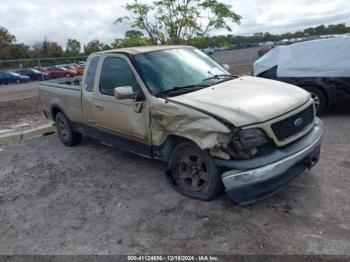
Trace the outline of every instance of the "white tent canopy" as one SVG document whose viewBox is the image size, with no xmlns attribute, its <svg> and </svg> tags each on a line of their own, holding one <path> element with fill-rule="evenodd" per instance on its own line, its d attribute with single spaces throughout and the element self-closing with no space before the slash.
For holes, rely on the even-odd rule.
<svg viewBox="0 0 350 262">
<path fill-rule="evenodd" d="M 350 77 L 350 36 L 344 36 L 333 38 L 316 40 L 303 42 L 285 46 L 277 46 L 254 63 L 254 75 L 257 75 L 276 66 L 277 66 L 277 77 Z"/>
</svg>

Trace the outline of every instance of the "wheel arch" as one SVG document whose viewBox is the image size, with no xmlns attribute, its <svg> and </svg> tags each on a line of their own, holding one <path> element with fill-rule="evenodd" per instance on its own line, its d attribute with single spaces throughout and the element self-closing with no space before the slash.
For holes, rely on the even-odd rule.
<svg viewBox="0 0 350 262">
<path fill-rule="evenodd" d="M 310 87 L 319 89 L 324 95 L 326 99 L 326 108 L 329 108 L 330 104 L 331 95 L 327 88 L 324 87 L 320 85 L 314 84 L 304 83 L 306 84 L 303 84 L 297 85 L 301 88 L 305 89 L 307 92 L 307 88 Z"/>
<path fill-rule="evenodd" d="M 168 137 L 162 145 L 158 147 L 154 148 L 154 152 L 153 153 L 154 157 L 159 159 L 165 162 L 169 162 L 170 156 L 172 152 L 175 148 L 178 145 L 185 142 L 189 142 L 194 144 L 200 148 L 198 144 L 194 141 L 188 138 L 182 136 L 176 135 L 169 135 Z"/>
<path fill-rule="evenodd" d="M 62 107 L 56 104 L 53 104 L 51 107 L 51 111 L 52 119 L 55 123 L 56 119 L 56 117 L 57 113 L 61 112 L 62 113 L 69 119 L 68 115 L 65 112 L 62 108 Z"/>
</svg>

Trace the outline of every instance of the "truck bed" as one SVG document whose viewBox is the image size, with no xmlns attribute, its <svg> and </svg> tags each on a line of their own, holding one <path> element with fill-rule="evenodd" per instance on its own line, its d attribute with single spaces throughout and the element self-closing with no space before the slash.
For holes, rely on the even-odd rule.
<svg viewBox="0 0 350 262">
<path fill-rule="evenodd" d="M 81 103 L 81 85 L 82 77 L 66 78 L 62 78 L 44 82 L 40 83 L 39 94 L 42 106 L 42 109 L 48 117 L 54 120 L 54 116 L 51 115 L 55 107 L 57 107 L 67 115 L 69 115 L 71 121 L 81 122 L 83 118 L 82 108 Z"/>
<path fill-rule="evenodd" d="M 78 77 L 65 78 L 61 78 L 53 80 L 41 82 L 39 85 L 42 86 L 52 87 L 68 89 L 79 90 L 82 82 L 82 76 L 78 76 Z"/>
</svg>

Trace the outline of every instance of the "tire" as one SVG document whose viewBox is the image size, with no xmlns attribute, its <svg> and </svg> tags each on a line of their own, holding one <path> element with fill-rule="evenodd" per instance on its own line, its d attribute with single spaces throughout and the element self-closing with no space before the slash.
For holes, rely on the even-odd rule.
<svg viewBox="0 0 350 262">
<path fill-rule="evenodd" d="M 196 145 L 190 142 L 183 142 L 176 147 L 171 154 L 168 166 L 167 174 L 170 182 L 174 189 L 182 194 L 192 198 L 206 201 L 211 200 L 218 196 L 223 190 L 223 186 L 220 174 L 211 156 L 206 152 L 202 150 Z"/>
<path fill-rule="evenodd" d="M 67 146 L 75 146 L 79 144 L 81 140 L 81 134 L 77 132 L 73 131 L 71 124 L 68 118 L 62 112 L 58 112 L 55 119 L 56 126 L 58 135 L 62 143 Z"/>
<path fill-rule="evenodd" d="M 327 98 L 323 91 L 319 88 L 315 87 L 310 86 L 312 87 L 302 87 L 311 94 L 311 96 L 314 100 L 316 112 L 318 115 L 323 113 L 326 111 L 327 105 Z"/>
<path fill-rule="evenodd" d="M 20 84 L 21 82 L 18 78 L 16 81 L 16 84 Z"/>
</svg>

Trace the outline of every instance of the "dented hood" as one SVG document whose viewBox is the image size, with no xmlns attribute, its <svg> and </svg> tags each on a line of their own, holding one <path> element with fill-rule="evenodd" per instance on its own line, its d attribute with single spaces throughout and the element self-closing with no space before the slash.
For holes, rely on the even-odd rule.
<svg viewBox="0 0 350 262">
<path fill-rule="evenodd" d="M 169 98 L 168 100 L 177 103 L 191 107 L 219 118 L 230 122 L 237 127 L 263 122 L 281 115 L 293 110 L 310 100 L 310 94 L 298 87 L 277 81 L 254 77 L 245 76 L 236 79 L 218 84 L 204 89 L 178 96 Z"/>
</svg>

